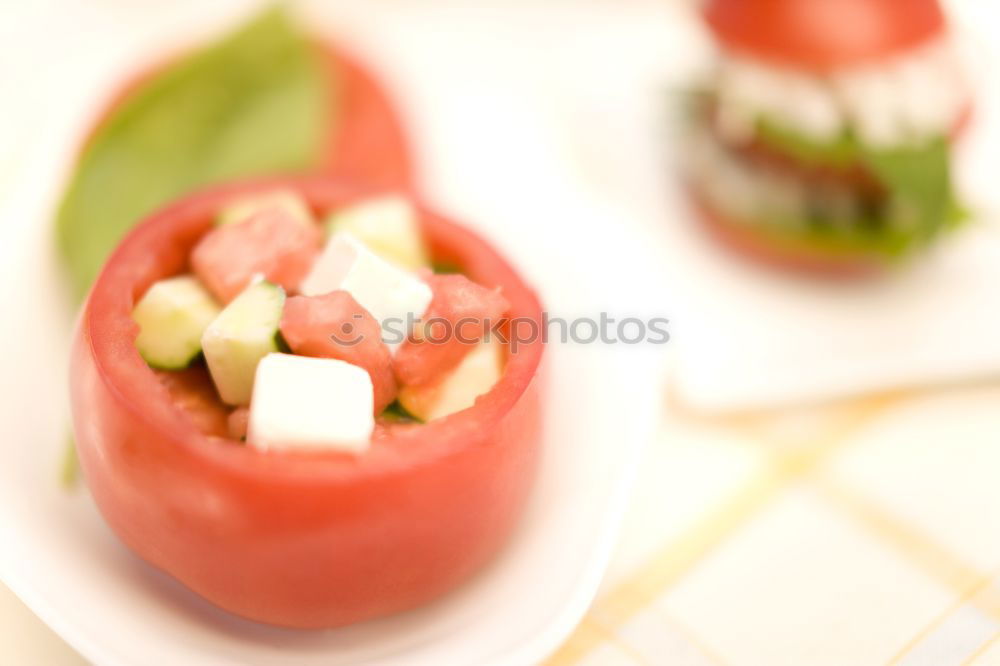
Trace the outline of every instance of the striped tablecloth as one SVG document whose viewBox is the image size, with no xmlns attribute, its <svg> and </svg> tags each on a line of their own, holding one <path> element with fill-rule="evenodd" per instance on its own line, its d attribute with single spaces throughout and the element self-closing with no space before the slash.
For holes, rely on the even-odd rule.
<svg viewBox="0 0 1000 666">
<path fill-rule="evenodd" d="M 549 661 L 548 666 L 623 664 L 780 666 L 869 665 L 947 666 L 1000 664 L 1000 386 L 979 386 L 947 391 L 874 397 L 829 407 L 718 420 L 700 419 L 668 406 L 658 440 L 648 453 L 621 543 L 601 593 L 577 631 Z"/>
</svg>

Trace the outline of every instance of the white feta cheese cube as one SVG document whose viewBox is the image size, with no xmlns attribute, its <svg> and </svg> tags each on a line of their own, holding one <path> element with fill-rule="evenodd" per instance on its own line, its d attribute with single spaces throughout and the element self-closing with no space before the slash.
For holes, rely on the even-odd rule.
<svg viewBox="0 0 1000 666">
<path fill-rule="evenodd" d="M 841 111 L 832 89 L 825 80 L 799 73 L 787 73 L 785 91 L 782 97 L 783 102 L 778 118 L 808 137 L 822 141 L 831 141 L 837 139 L 843 130 Z"/>
<path fill-rule="evenodd" d="M 257 366 L 249 417 L 247 443 L 260 450 L 342 451 L 360 454 L 367 449 L 374 426 L 373 405 L 373 387 L 368 371 L 340 360 L 272 353 L 264 357 Z"/>
<path fill-rule="evenodd" d="M 308 296 L 321 295 L 336 290 L 345 290 L 381 324 L 390 352 L 394 353 L 405 338 L 409 325 L 423 316 L 432 298 L 432 291 L 426 283 L 411 273 L 381 258 L 350 233 L 338 231 L 329 241 L 300 286 L 301 293 Z"/>
<path fill-rule="evenodd" d="M 886 148 L 896 146 L 906 141 L 906 129 L 898 87 L 891 77 L 887 76 L 884 68 L 869 66 L 864 68 L 849 70 L 836 76 L 835 81 L 840 97 L 855 130 L 866 145 L 875 148 Z"/>
</svg>

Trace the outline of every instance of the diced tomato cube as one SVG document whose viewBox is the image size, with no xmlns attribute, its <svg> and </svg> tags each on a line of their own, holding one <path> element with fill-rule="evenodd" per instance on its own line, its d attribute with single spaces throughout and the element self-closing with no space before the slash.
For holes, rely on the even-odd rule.
<svg viewBox="0 0 1000 666">
<path fill-rule="evenodd" d="M 382 339 L 381 327 L 377 320 L 346 291 L 338 290 L 319 296 L 295 296 L 286 301 L 280 326 L 281 334 L 294 353 L 307 356 L 338 359 L 365 369 L 370 375 L 374 390 L 374 409 L 376 416 L 395 399 L 396 383 L 393 375 L 390 352 Z"/>
<path fill-rule="evenodd" d="M 228 433 L 230 438 L 238 440 L 244 440 L 247 436 L 249 420 L 249 408 L 245 406 L 235 408 L 229 415 L 227 423 L 228 425 Z"/>
<path fill-rule="evenodd" d="M 317 225 L 307 224 L 280 209 L 265 209 L 243 222 L 216 227 L 202 238 L 191 254 L 191 263 L 193 271 L 218 300 L 226 304 L 242 291 L 256 274 L 262 274 L 266 279 L 291 291 L 295 290 L 310 268 L 318 252 L 322 234 Z"/>
<path fill-rule="evenodd" d="M 487 331 L 509 308 L 509 304 L 498 289 L 488 289 L 459 274 L 431 275 L 425 278 L 433 293 L 433 297 L 425 315 L 398 350 L 393 361 L 395 375 L 400 385 L 418 385 L 428 383 L 455 367 L 476 345 L 485 335 Z"/>
</svg>

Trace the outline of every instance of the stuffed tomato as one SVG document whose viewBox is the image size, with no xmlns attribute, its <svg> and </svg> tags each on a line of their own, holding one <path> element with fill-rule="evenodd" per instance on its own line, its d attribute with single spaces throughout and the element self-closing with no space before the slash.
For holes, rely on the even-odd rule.
<svg viewBox="0 0 1000 666">
<path fill-rule="evenodd" d="M 81 466 L 98 507 L 114 531 L 133 551 L 215 604 L 238 615 L 276 625 L 301 628 L 335 627 L 411 608 L 449 591 L 479 569 L 500 549 L 515 525 L 530 491 L 541 444 L 540 338 L 510 345 L 510 329 L 518 321 L 542 322 L 539 300 L 508 263 L 482 239 L 452 222 L 398 197 L 368 197 L 328 178 L 231 185 L 186 198 L 149 217 L 126 237 L 103 269 L 84 306 L 73 346 L 71 377 L 74 425 Z"/>
<path fill-rule="evenodd" d="M 951 144 L 970 114 L 970 95 L 955 57 L 945 19 L 936 0 L 901 3 L 890 0 L 713 0 L 704 6 L 705 20 L 721 51 L 715 66 L 692 97 L 688 115 L 686 179 L 697 213 L 715 238 L 744 255 L 782 267 L 829 275 L 854 276 L 879 272 L 935 242 L 962 217 L 951 180 Z"/>
</svg>

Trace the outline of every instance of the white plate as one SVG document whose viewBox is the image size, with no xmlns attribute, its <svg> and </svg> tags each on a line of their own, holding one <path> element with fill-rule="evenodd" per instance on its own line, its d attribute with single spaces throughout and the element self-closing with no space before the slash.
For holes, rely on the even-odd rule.
<svg viewBox="0 0 1000 666">
<path fill-rule="evenodd" d="M 608 560 L 643 444 L 651 438 L 660 399 L 660 347 L 549 344 L 548 424 L 541 472 L 524 521 L 504 554 L 475 580 L 439 602 L 407 614 L 334 631 L 292 632 L 250 623 L 221 612 L 131 555 L 106 528 L 84 488 L 68 494 L 57 482 L 67 428 L 66 350 L 71 317 L 59 280 L 50 229 L 51 209 L 85 110 L 94 107 L 93 87 L 65 82 L 112 80 L 111 57 L 95 65 L 84 59 L 44 73 L 22 108 L 24 121 L 18 126 L 20 163 L 6 181 L 1 179 L 0 312 L 6 313 L 0 340 L 7 353 L 0 385 L 0 576 L 35 612 L 87 658 L 98 664 L 383 664 L 524 664 L 542 659 L 567 636 L 589 605 Z M 616 316 L 651 315 L 644 306 L 659 289 L 659 271 L 614 213 L 559 175 L 570 171 L 548 137 L 554 135 L 530 108 L 517 104 L 529 94 L 504 88 L 498 59 L 495 80 L 469 94 L 447 97 L 450 76 L 457 75 L 446 50 L 435 51 L 425 42 L 395 47 L 391 59 L 434 65 L 434 78 L 400 87 L 426 162 L 427 185 L 433 196 L 492 238 L 523 268 L 556 315 L 593 316 L 613 304 Z M 482 130 L 503 122 L 503 133 Z M 405 76 L 405 66 L 392 72 L 395 80 Z M 513 76 L 506 83 L 519 86 L 523 77 Z"/>
</svg>

